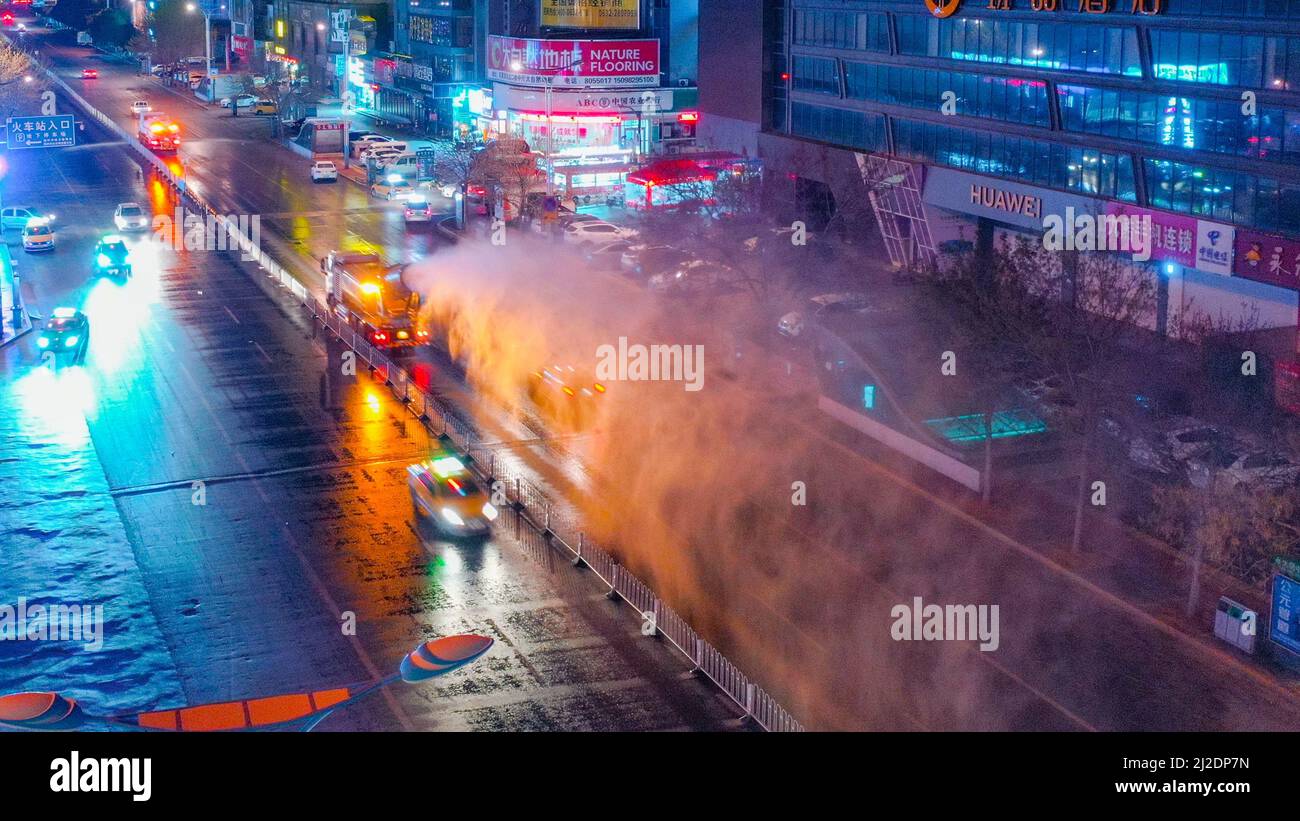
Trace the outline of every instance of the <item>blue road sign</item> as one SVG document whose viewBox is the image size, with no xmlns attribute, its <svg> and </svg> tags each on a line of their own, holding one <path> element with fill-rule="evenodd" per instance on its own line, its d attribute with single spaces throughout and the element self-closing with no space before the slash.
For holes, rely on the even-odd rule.
<svg viewBox="0 0 1300 821">
<path fill-rule="evenodd" d="M 70 114 L 56 115 L 16 117 L 7 119 L 7 148 L 13 149 L 75 146 L 75 127 L 74 116 Z"/>
<path fill-rule="evenodd" d="M 1273 642 L 1294 653 L 1300 655 L 1300 582 L 1281 574 L 1275 574 L 1273 578 L 1269 636 Z"/>
</svg>

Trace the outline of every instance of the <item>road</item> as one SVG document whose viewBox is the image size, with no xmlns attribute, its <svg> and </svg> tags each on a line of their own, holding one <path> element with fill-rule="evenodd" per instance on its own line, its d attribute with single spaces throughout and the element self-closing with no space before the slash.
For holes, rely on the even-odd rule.
<svg viewBox="0 0 1300 821">
<path fill-rule="evenodd" d="M 600 594 L 603 590 L 508 521 L 483 545 L 445 541 L 416 525 L 404 484 L 405 466 L 428 455 L 436 444 L 379 383 L 335 374 L 340 351 L 328 350 L 224 253 L 172 250 L 141 234 L 129 238 L 135 273 L 125 284 L 88 276 L 93 243 L 110 229 L 114 204 L 139 200 L 166 214 L 171 208 L 128 150 L 89 129 L 90 143 L 71 149 L 12 153 L 5 183 L 5 203 L 35 203 L 58 216 L 58 248 L 45 255 L 24 254 L 8 231 L 29 306 L 46 316 L 55 305 L 77 305 L 91 318 L 93 340 L 84 366 L 42 367 L 32 335 L 0 352 L 0 405 L 16 410 L 0 422 L 4 563 L 0 601 L 101 604 L 105 613 L 104 649 L 84 652 L 63 642 L 0 642 L 0 690 L 57 689 L 79 698 L 91 712 L 131 711 L 335 686 L 386 675 L 417 642 L 440 635 L 472 631 L 496 638 L 496 648 L 472 669 L 420 689 L 409 688 L 363 703 L 322 725 L 334 729 L 606 730 L 735 729 L 735 712 L 702 682 L 683 676 L 684 659 L 639 633 L 639 622 Z M 348 197 L 342 186 L 319 196 Z"/>
<path fill-rule="evenodd" d="M 972 515 L 960 501 L 885 466 L 854 438 L 816 419 L 807 406 L 761 407 L 758 417 L 771 427 L 706 430 L 680 418 L 678 430 L 715 449 L 706 460 L 689 448 L 662 448 L 635 436 L 625 449 L 674 464 L 700 488 L 738 487 L 740 494 L 699 494 L 684 505 L 675 488 L 649 482 L 650 496 L 600 486 L 608 502 L 644 529 L 622 536 L 628 566 L 649 579 L 713 641 L 811 727 L 841 729 L 1300 729 L 1297 687 L 1170 625 L 1162 606 L 1180 582 L 1177 563 L 1063 561 L 1048 549 L 1067 522 L 1041 514 L 1037 539 L 1009 536 Z M 312 186 L 303 159 L 260 139 L 265 123 L 216 111 L 176 96 L 189 136 L 181 155 L 188 183 L 229 213 L 261 214 L 265 244 L 308 279 L 315 258 L 334 247 L 383 247 L 391 258 L 413 261 L 440 253 L 434 236 L 406 233 L 399 217 L 352 185 Z M 515 459 L 576 509 L 594 484 L 593 471 L 561 441 L 499 411 L 433 358 L 426 363 L 435 391 L 453 399 Z M 901 642 L 890 639 L 891 609 L 918 596 L 928 603 L 998 604 L 1002 618 L 999 650 L 985 654 L 964 643 Z M 101 79 L 82 84 L 88 100 L 128 122 L 131 99 L 168 95 L 155 82 L 100 61 Z M 249 453 L 250 469 L 231 463 L 225 445 L 215 455 L 195 453 L 185 471 L 129 478 L 130 487 L 209 476 L 256 474 L 266 460 Z M 44 50 L 65 77 L 73 77 L 89 59 L 87 50 L 52 45 Z M 807 484 L 809 505 L 790 507 L 791 481 Z M 289 464 L 322 443 L 302 441 L 281 457 Z M 774 461 L 732 443 L 739 438 L 780 454 Z M 259 352 L 242 347 L 247 368 L 266 367 Z M 241 383 L 255 405 L 270 384 Z M 198 409 L 168 405 L 169 411 L 203 421 Z M 216 316 L 215 305 L 194 315 Z M 389 456 L 360 448 L 370 459 Z"/>
</svg>

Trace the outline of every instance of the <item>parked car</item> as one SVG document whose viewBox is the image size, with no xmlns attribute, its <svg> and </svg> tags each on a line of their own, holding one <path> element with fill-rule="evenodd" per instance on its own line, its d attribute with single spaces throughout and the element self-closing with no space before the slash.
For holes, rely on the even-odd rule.
<svg viewBox="0 0 1300 821">
<path fill-rule="evenodd" d="M 680 265 L 689 260 L 690 256 L 687 252 L 669 245 L 640 243 L 629 245 L 620 258 L 620 266 L 624 273 L 635 278 L 645 278 L 666 269 Z"/>
<path fill-rule="evenodd" d="M 261 116 L 268 115 L 273 116 L 278 114 L 278 106 L 274 101 L 261 99 L 254 104 L 252 113 L 256 116 Z"/>
<path fill-rule="evenodd" d="M 1127 444 L 1127 459 L 1138 467 L 1163 476 L 1177 477 L 1186 473 L 1190 461 L 1207 448 L 1216 445 L 1226 445 L 1232 438 L 1216 427 L 1193 417 L 1183 416 L 1172 416 L 1157 423 L 1151 431 L 1137 433 L 1129 438 Z M 1103 418 L 1103 431 L 1111 427 L 1114 423 L 1107 423 Z"/>
<path fill-rule="evenodd" d="M 368 133 L 361 137 L 354 140 L 351 145 L 351 153 L 353 158 L 360 158 L 368 149 L 373 148 L 380 144 L 384 143 L 393 142 L 391 138 L 380 134 Z"/>
<path fill-rule="evenodd" d="M 652 291 L 672 295 L 696 294 L 724 290 L 739 283 L 741 276 L 736 270 L 721 263 L 705 260 L 691 260 L 671 270 L 659 273 L 650 277 L 647 284 Z"/>
<path fill-rule="evenodd" d="M 626 240 L 615 240 L 597 244 L 589 244 L 585 246 L 586 250 L 584 255 L 587 262 L 594 267 L 604 270 L 616 270 L 620 265 L 620 260 L 631 244 Z"/>
<path fill-rule="evenodd" d="M 1295 485 L 1300 477 L 1300 463 L 1278 452 L 1253 448 L 1242 442 L 1216 442 L 1198 452 L 1188 460 L 1188 479 L 1193 486 L 1228 491 L 1247 492 L 1258 489 L 1275 490 Z"/>
<path fill-rule="evenodd" d="M 572 221 L 563 228 L 563 236 L 566 242 L 581 245 L 607 242 L 613 240 L 633 240 L 638 234 L 636 230 L 598 221 Z"/>
<path fill-rule="evenodd" d="M 231 97 L 225 97 L 221 99 L 219 104 L 224 108 L 231 108 L 236 106 L 239 108 L 246 108 L 254 106 L 258 102 L 258 98 L 250 94 L 242 94 Z"/>
<path fill-rule="evenodd" d="M 82 68 L 80 75 L 82 79 L 98 79 L 98 73 L 97 69 L 91 68 Z"/>
<path fill-rule="evenodd" d="M 338 170 L 334 162 L 326 160 L 314 161 L 310 170 L 311 179 L 314 183 L 325 181 L 336 182 L 338 178 Z"/>
</svg>

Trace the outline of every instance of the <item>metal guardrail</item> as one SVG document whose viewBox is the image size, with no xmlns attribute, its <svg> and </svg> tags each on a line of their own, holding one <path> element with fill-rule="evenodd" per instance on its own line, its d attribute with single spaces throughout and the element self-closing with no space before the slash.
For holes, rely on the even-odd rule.
<svg viewBox="0 0 1300 821">
<path fill-rule="evenodd" d="M 258 264 L 267 276 L 253 278 L 273 297 L 278 290 L 291 292 L 313 321 L 326 329 L 356 354 L 433 434 L 446 439 L 469 458 L 470 467 L 496 491 L 502 493 L 530 525 L 572 555 L 575 566 L 585 566 L 607 585 L 609 598 L 622 599 L 636 608 L 646 634 L 661 636 L 693 662 L 693 672 L 708 678 L 745 712 L 745 716 L 767 731 L 800 732 L 805 728 L 769 694 L 753 682 L 656 595 L 653 590 L 607 552 L 586 538 L 580 527 L 556 510 L 547 494 L 525 476 L 502 469 L 492 448 L 480 441 L 473 429 L 453 412 L 414 384 L 407 371 L 371 345 L 362 335 L 238 229 L 238 224 L 213 210 L 185 188 L 183 184 L 160 159 L 51 73 L 51 79 L 86 113 L 131 144 L 184 198 L 191 211 L 213 217 L 231 241 L 229 247 Z"/>
</svg>

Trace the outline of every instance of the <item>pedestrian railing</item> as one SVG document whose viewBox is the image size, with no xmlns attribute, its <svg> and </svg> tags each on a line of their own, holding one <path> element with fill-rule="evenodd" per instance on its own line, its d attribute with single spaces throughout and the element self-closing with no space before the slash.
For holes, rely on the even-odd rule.
<svg viewBox="0 0 1300 821">
<path fill-rule="evenodd" d="M 586 567 L 607 586 L 610 598 L 624 600 L 638 611 L 644 634 L 662 637 L 693 662 L 693 671 L 709 679 L 745 712 L 745 716 L 767 731 L 804 731 L 803 726 L 771 696 L 755 684 L 656 595 L 653 590 L 606 551 L 594 544 L 564 509 L 555 507 L 546 493 L 527 477 L 503 468 L 492 447 L 482 442 L 474 428 L 415 384 L 406 369 L 391 360 L 284 267 L 243 234 L 237 223 L 224 217 L 186 189 L 165 163 L 51 73 L 50 78 L 88 115 L 130 143 L 184 198 L 187 209 L 215 219 L 244 258 L 254 261 L 267 276 L 253 278 L 273 297 L 288 290 L 303 308 L 307 319 L 327 330 L 356 354 L 433 434 L 446 439 L 469 458 L 470 467 L 491 486 L 494 494 L 502 493 L 528 523 L 552 543 L 571 554 L 575 565 Z"/>
</svg>

